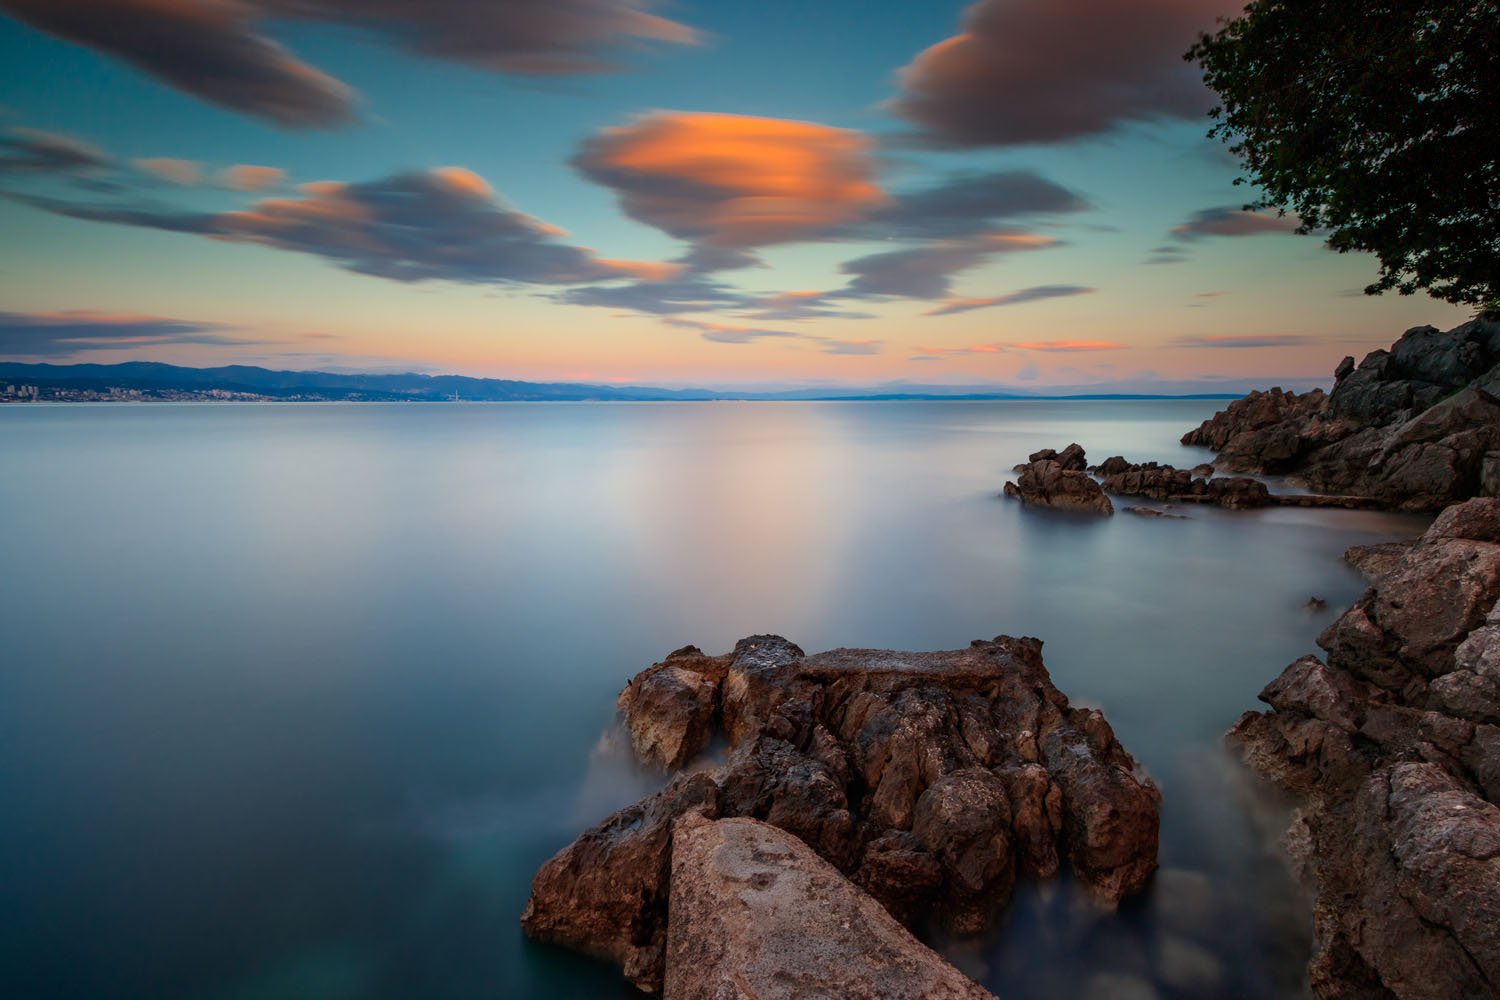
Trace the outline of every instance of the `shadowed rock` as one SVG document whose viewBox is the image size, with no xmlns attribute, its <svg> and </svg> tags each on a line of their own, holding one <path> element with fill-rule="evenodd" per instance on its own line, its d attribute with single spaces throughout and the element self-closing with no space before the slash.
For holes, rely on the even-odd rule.
<svg viewBox="0 0 1500 1000">
<path fill-rule="evenodd" d="M 1015 483 L 1006 483 L 1003 491 L 1006 496 L 1020 499 L 1025 505 L 1105 515 L 1113 514 L 1113 505 L 1095 480 L 1087 473 L 1084 449 L 1074 442 L 1060 453 L 1048 448 L 1031 455 L 1028 463 L 1016 467 L 1019 477 Z"/>
<path fill-rule="evenodd" d="M 1246 714 L 1228 734 L 1248 762 L 1301 800 L 1300 854 L 1318 893 L 1315 911 L 1316 952 L 1309 971 L 1315 995 L 1331 998 L 1393 996 L 1414 1000 L 1495 995 L 1500 975 L 1500 715 L 1500 499 L 1480 498 L 1447 509 L 1414 546 L 1385 549 L 1366 562 L 1374 571 L 1374 587 L 1319 637 L 1328 662 L 1309 655 L 1292 664 L 1260 694 L 1273 711 Z"/>
<path fill-rule="evenodd" d="M 1102 905 L 1142 889 L 1156 864 L 1160 798 L 1097 710 L 1073 708 L 1049 680 L 1037 640 L 1002 637 L 946 652 L 841 649 L 810 656 L 780 636 L 751 636 L 720 658 L 683 650 L 637 675 L 626 691 L 647 692 L 658 675 L 685 670 L 706 680 L 717 692 L 714 724 L 728 740 L 728 757 L 716 771 L 675 778 L 667 788 L 601 823 L 541 866 L 522 923 L 528 934 L 618 961 L 636 984 L 653 991 L 662 985 L 672 820 L 682 814 L 759 819 L 795 836 L 904 922 L 934 919 L 957 934 L 975 933 L 987 927 L 1010 898 L 1018 873 L 1049 879 L 1065 860 Z M 635 746 L 657 747 L 661 731 L 676 732 L 662 706 L 696 717 L 704 699 L 622 697 Z"/>
<path fill-rule="evenodd" d="M 808 997 L 866 998 L 874 1000 L 993 1000 L 992 996 L 912 936 L 873 899 L 795 837 L 769 824 L 741 817 L 712 822 L 690 814 L 679 820 L 674 831 L 664 993 L 666 1000 L 797 1000 Z"/>
<path fill-rule="evenodd" d="M 1322 492 L 1374 497 L 1387 507 L 1409 510 L 1435 510 L 1468 497 L 1500 495 L 1500 365 L 1500 322 L 1480 319 L 1443 333 L 1429 326 L 1409 329 L 1391 349 L 1373 351 L 1356 367 L 1349 357 L 1338 366 L 1333 393 L 1252 392 L 1181 438 L 1183 443 L 1215 449 L 1220 467 L 1244 472 L 1290 474 Z"/>
</svg>

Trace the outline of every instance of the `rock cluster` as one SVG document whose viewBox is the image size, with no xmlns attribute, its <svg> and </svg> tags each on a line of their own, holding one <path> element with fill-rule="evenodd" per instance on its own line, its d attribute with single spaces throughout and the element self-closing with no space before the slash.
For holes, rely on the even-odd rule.
<svg viewBox="0 0 1500 1000">
<path fill-rule="evenodd" d="M 1004 489 L 1005 496 L 1018 498 L 1027 505 L 1105 515 L 1113 514 L 1113 505 L 1095 480 L 1087 473 L 1084 449 L 1074 442 L 1061 452 L 1046 448 L 1031 455 L 1027 464 L 1015 466 L 1020 478 L 1014 483 L 1006 483 Z"/>
<path fill-rule="evenodd" d="M 769 824 L 743 817 L 710 821 L 692 813 L 677 821 L 673 836 L 664 1000 L 698 1000 L 721 997 L 734 1000 L 795 1000 L 807 997 L 874 998 L 889 1000 L 993 1000 L 992 996 L 916 939 L 871 898 L 797 838 Z"/>
<path fill-rule="evenodd" d="M 1116 455 L 1102 463 L 1095 471 L 1103 476 L 1102 489 L 1110 494 L 1179 502 L 1203 503 L 1238 509 L 1268 506 L 1275 501 L 1264 483 L 1248 477 L 1216 477 L 1200 475 L 1200 469 L 1188 470 L 1156 463 L 1133 464 Z"/>
<path fill-rule="evenodd" d="M 724 656 L 706 656 L 693 646 L 679 650 L 634 678 L 620 699 L 634 744 L 647 760 L 669 764 L 693 757 L 718 730 L 728 743 L 728 757 L 718 769 L 675 776 L 662 791 L 611 816 L 546 862 L 536 874 L 522 923 L 528 934 L 617 962 L 642 989 L 660 990 L 666 970 L 674 827 L 685 816 L 755 818 L 794 835 L 904 923 L 934 918 L 957 934 L 980 932 L 1010 898 L 1017 875 L 1051 878 L 1063 862 L 1106 905 L 1143 888 L 1156 863 L 1160 795 L 1141 775 L 1099 711 L 1072 707 L 1049 680 L 1037 640 L 1001 637 L 944 653 L 841 649 L 810 656 L 779 636 L 752 636 Z"/>
<path fill-rule="evenodd" d="M 1500 979 L 1500 604 L 1500 499 L 1480 498 L 1447 508 L 1416 544 L 1350 552 L 1375 580 L 1371 590 L 1318 638 L 1327 661 L 1308 655 L 1290 665 L 1260 696 L 1273 710 L 1246 714 L 1228 734 L 1250 764 L 1301 800 L 1289 838 L 1293 856 L 1316 889 L 1315 956 L 1309 970 L 1314 993 L 1321 997 L 1397 997 L 1412 1000 L 1495 995 Z"/>
<path fill-rule="evenodd" d="M 1183 443 L 1215 449 L 1221 467 L 1238 471 L 1293 475 L 1321 492 L 1378 497 L 1386 506 L 1409 510 L 1438 510 L 1449 503 L 1472 496 L 1500 496 L 1500 339 L 1500 322 L 1481 318 L 1443 333 L 1430 326 L 1409 329 L 1391 349 L 1371 352 L 1358 366 L 1348 357 L 1337 368 L 1332 393 L 1253 392 L 1182 437 Z"/>
</svg>

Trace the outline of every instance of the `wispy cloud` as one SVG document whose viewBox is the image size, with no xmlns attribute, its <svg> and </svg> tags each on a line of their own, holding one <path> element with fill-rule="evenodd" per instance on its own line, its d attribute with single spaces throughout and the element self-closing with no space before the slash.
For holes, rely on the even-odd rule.
<svg viewBox="0 0 1500 1000">
<path fill-rule="evenodd" d="M 506 0 L 502 3 L 475 3 L 464 0 L 243 0 L 229 2 L 190 0 L 0 0 L 0 9 L 41 30 L 127 62 L 173 87 L 209 102 L 290 128 L 338 126 L 356 118 L 357 97 L 351 87 L 294 55 L 264 32 L 261 24 L 280 17 L 327 22 L 361 30 L 393 46 L 426 57 L 455 61 L 499 73 L 533 76 L 600 72 L 615 68 L 607 53 L 631 38 L 683 44 L 700 40 L 694 29 L 651 13 L 649 0 Z"/>
<path fill-rule="evenodd" d="M 93 351 L 190 344 L 232 346 L 250 346 L 269 342 L 228 335 L 225 325 L 153 316 L 78 310 L 49 313 L 0 312 L 0 357 L 62 357 Z"/>
<path fill-rule="evenodd" d="M 347 270 L 403 282 L 442 280 L 466 283 L 578 284 L 621 279 L 655 279 L 670 275 L 672 268 L 661 264 L 606 259 L 563 241 L 564 231 L 506 206 L 479 175 L 460 167 L 444 167 L 359 183 L 324 181 L 303 184 L 295 197 L 263 198 L 243 210 L 209 214 L 166 211 L 155 206 L 103 204 L 11 193 L 5 197 L 62 216 L 193 234 L 317 256 Z"/>
<path fill-rule="evenodd" d="M 1190 241 L 1206 236 L 1235 237 L 1250 236 L 1268 233 L 1294 233 L 1301 223 L 1294 216 L 1281 216 L 1276 213 L 1230 206 L 1219 206 L 1198 211 L 1186 221 L 1172 228 L 1171 234 L 1179 239 Z"/>
<path fill-rule="evenodd" d="M 951 315 L 986 308 L 1021 304 L 1055 298 L 1068 297 L 1094 293 L 1097 289 L 1085 286 L 1067 285 L 1036 286 L 1005 295 L 987 298 L 953 299 L 934 309 L 928 311 L 923 315 L 932 316 Z"/>
</svg>

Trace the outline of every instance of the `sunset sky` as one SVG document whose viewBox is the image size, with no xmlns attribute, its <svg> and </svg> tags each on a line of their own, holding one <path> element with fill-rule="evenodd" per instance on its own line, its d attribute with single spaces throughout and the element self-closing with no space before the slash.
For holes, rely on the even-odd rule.
<svg viewBox="0 0 1500 1000">
<path fill-rule="evenodd" d="M 337 370 L 450 372 L 525 379 L 714 386 L 899 383 L 1173 391 L 1324 382 L 1340 357 L 1387 345 L 1409 325 L 1455 326 L 1467 313 L 1427 298 L 1360 295 L 1377 273 L 1373 258 L 1335 255 L 1284 219 L 1241 212 L 1252 196 L 1223 147 L 1205 138 L 1213 98 L 1181 56 L 1198 33 L 1239 8 L 1233 0 L 934 0 L 652 4 L 628 0 L 0 0 L 0 358 L 61 363 L 139 360 Z"/>
</svg>

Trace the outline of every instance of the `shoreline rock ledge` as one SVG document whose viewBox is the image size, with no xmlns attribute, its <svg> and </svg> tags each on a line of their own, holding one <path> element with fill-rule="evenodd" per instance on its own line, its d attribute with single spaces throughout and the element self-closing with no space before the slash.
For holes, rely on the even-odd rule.
<svg viewBox="0 0 1500 1000">
<path fill-rule="evenodd" d="M 1160 796 L 1097 710 L 1073 707 L 1049 680 L 1038 639 L 1003 637 L 937 653 L 843 648 L 809 656 L 783 637 L 758 634 L 718 657 L 685 646 L 633 678 L 619 699 L 633 746 L 645 762 L 673 768 L 700 755 L 717 735 L 728 747 L 719 767 L 676 774 L 661 791 L 605 819 L 541 866 L 521 921 L 526 934 L 616 962 L 635 985 L 654 993 L 686 970 L 671 970 L 672 955 L 693 953 L 693 948 L 667 946 L 700 929 L 675 925 L 675 838 L 689 818 L 757 820 L 796 838 L 908 928 L 931 920 L 960 936 L 984 931 L 1009 901 L 1018 877 L 1051 879 L 1065 862 L 1099 903 L 1107 907 L 1143 888 L 1156 866 Z M 883 961 L 877 942 L 871 941 L 871 961 Z"/>
<path fill-rule="evenodd" d="M 1373 577 L 1373 587 L 1318 638 L 1327 661 L 1308 655 L 1294 662 L 1260 694 L 1272 711 L 1242 716 L 1227 736 L 1251 766 L 1300 801 L 1287 841 L 1294 863 L 1316 890 L 1310 983 L 1316 997 L 1418 1000 L 1496 996 L 1500 991 L 1500 499 L 1478 498 L 1447 508 L 1414 545 L 1351 549 L 1347 558 Z"/>
</svg>

